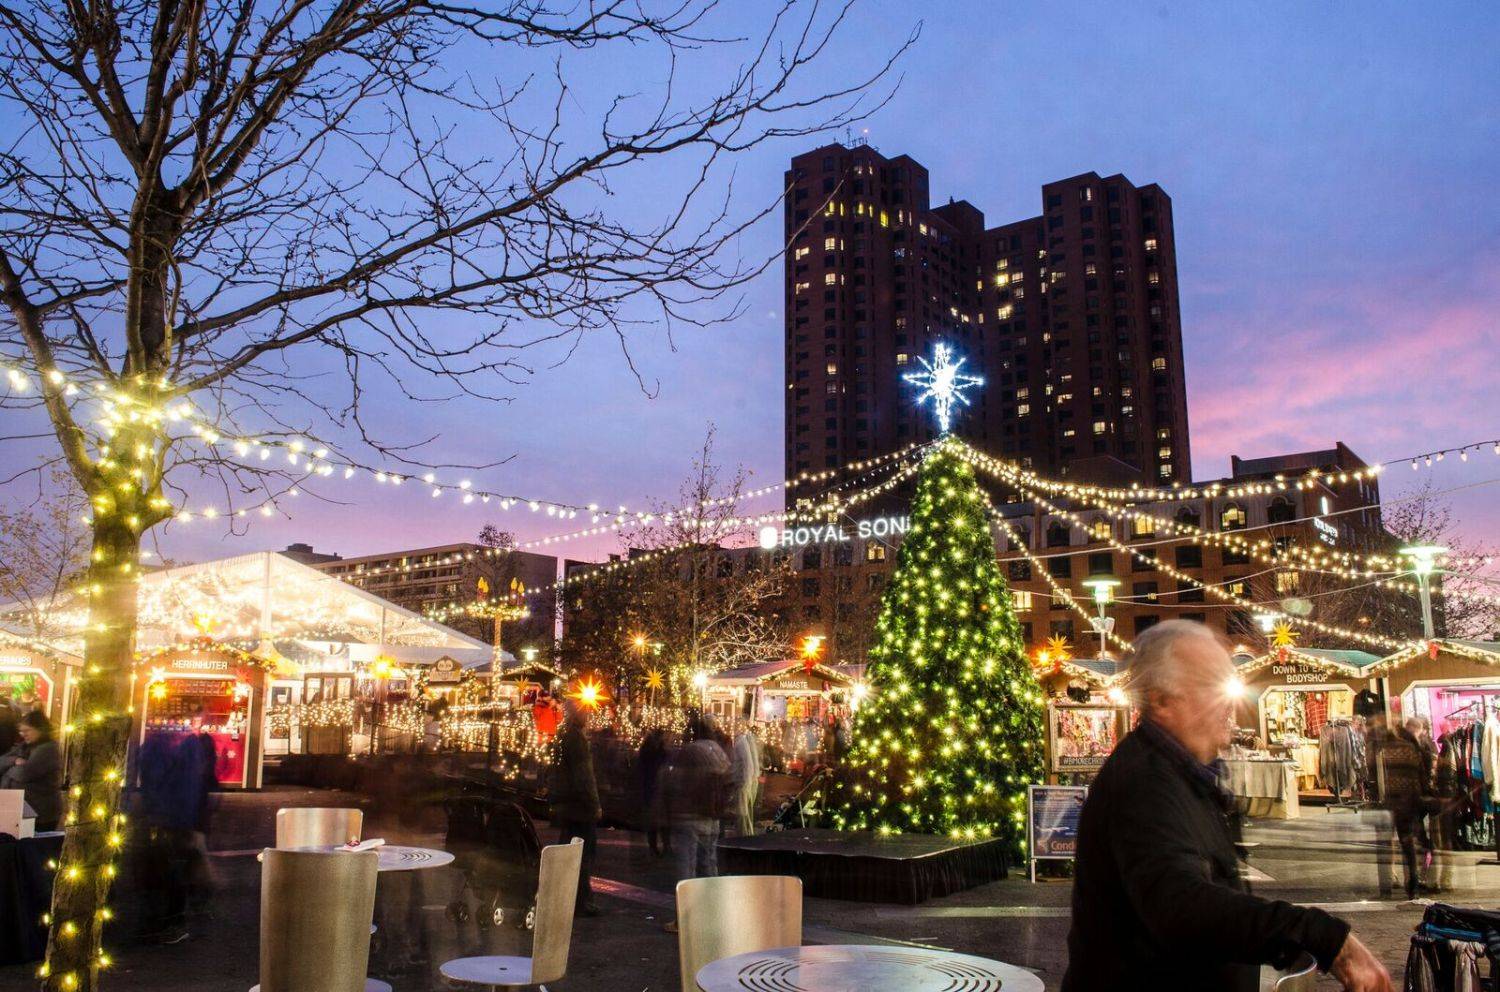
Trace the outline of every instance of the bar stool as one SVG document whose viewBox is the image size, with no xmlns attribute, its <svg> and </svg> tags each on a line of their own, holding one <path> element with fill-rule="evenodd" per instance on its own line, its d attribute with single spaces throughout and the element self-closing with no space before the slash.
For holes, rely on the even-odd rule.
<svg viewBox="0 0 1500 992">
<path fill-rule="evenodd" d="M 531 956 L 480 956 L 455 959 L 444 963 L 440 969 L 441 976 L 450 981 L 494 990 L 535 985 L 546 992 L 545 982 L 560 980 L 566 974 L 582 856 L 582 839 L 575 838 L 570 844 L 545 846 L 541 853 Z"/>
<path fill-rule="evenodd" d="M 681 880 L 676 887 L 680 975 L 683 992 L 700 992 L 695 976 L 704 966 L 723 958 L 772 948 L 793 947 L 802 945 L 802 880 L 791 876 L 721 876 Z"/>
<path fill-rule="evenodd" d="M 366 977 L 379 857 L 372 851 L 353 853 L 270 850 L 263 852 L 259 968 L 261 981 L 250 992 L 381 992 L 390 992 L 390 985 Z"/>
<path fill-rule="evenodd" d="M 276 816 L 276 848 L 283 849 L 306 847 L 336 846 L 361 840 L 362 834 L 363 812 L 356 808 L 291 807 L 278 809 Z"/>
</svg>

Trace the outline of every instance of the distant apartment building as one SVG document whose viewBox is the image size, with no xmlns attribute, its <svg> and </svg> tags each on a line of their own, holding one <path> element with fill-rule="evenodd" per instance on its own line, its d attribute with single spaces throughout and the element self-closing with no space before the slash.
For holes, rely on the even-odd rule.
<svg viewBox="0 0 1500 992">
<path fill-rule="evenodd" d="M 483 579 L 492 598 L 506 592 L 513 577 L 526 586 L 527 619 L 502 623 L 503 647 L 519 656 L 522 648 L 535 647 L 550 657 L 554 636 L 558 558 L 521 550 L 495 551 L 477 543 L 460 543 L 347 558 L 317 555 L 304 545 L 289 548 L 303 560 L 310 553 L 329 560 L 307 562 L 317 569 L 420 614 L 451 604 L 476 602 L 482 598 L 479 580 Z M 444 621 L 448 626 L 494 644 L 494 620 L 455 614 Z"/>
<path fill-rule="evenodd" d="M 795 156 L 786 175 L 785 340 L 785 464 L 788 477 L 862 460 L 932 436 L 931 417 L 912 404 L 912 390 L 901 379 L 940 341 L 948 341 L 987 382 L 961 415 L 954 430 L 983 449 L 1047 475 L 1107 483 L 1133 481 L 1154 485 L 1190 479 L 1190 453 L 1171 198 L 1159 187 L 1090 172 L 1043 186 L 1041 215 L 989 228 L 981 211 L 963 200 L 930 207 L 928 170 L 905 154 L 888 158 L 867 145 L 832 144 Z"/>
</svg>

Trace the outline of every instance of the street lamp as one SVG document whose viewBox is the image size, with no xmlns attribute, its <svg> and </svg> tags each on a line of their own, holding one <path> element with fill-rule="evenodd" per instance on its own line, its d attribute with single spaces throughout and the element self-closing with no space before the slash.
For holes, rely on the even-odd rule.
<svg viewBox="0 0 1500 992">
<path fill-rule="evenodd" d="M 1413 571 L 1418 581 L 1422 614 L 1424 638 L 1430 641 L 1434 638 L 1435 632 L 1431 606 L 1430 585 L 1431 576 L 1437 569 L 1437 557 L 1448 552 L 1448 547 L 1434 545 L 1416 545 L 1401 548 L 1398 553 L 1412 559 Z"/>
<path fill-rule="evenodd" d="M 1106 616 L 1106 608 L 1113 599 L 1114 589 L 1121 585 L 1120 580 L 1106 575 L 1085 580 L 1082 585 L 1091 591 L 1093 600 L 1098 610 L 1098 615 L 1090 620 L 1091 626 L 1100 637 L 1100 659 L 1107 657 L 1107 638 L 1114 626 L 1114 620 Z"/>
<path fill-rule="evenodd" d="M 694 673 L 692 677 L 692 685 L 699 691 L 700 697 L 700 710 L 706 710 L 706 691 L 709 677 L 707 672 L 701 670 Z"/>
</svg>

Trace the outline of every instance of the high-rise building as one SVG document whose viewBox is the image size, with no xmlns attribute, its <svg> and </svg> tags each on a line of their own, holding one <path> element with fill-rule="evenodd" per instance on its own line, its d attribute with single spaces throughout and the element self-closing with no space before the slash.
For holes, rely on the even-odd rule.
<svg viewBox="0 0 1500 992">
<path fill-rule="evenodd" d="M 913 406 L 911 388 L 900 379 L 939 341 L 949 342 L 988 383 L 960 413 L 955 430 L 983 449 L 1046 474 L 1096 481 L 1158 484 L 1190 480 L 1190 455 L 1171 200 L 1156 184 L 1138 187 L 1124 177 L 1087 173 L 1042 187 L 1043 215 L 987 229 L 982 212 L 963 200 L 930 207 L 927 170 L 908 156 L 886 157 L 867 145 L 833 144 L 796 156 L 786 176 L 786 466 L 788 477 L 871 457 L 932 435 L 931 417 Z"/>
</svg>

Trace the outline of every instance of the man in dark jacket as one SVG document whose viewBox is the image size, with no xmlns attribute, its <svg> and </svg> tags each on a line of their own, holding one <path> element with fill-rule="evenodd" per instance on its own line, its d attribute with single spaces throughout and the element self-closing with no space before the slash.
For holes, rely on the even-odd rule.
<svg viewBox="0 0 1500 992">
<path fill-rule="evenodd" d="M 1068 967 L 1062 992 L 1151 990 L 1256 991 L 1260 964 L 1287 965 L 1305 950 L 1352 992 L 1393 992 L 1387 972 L 1343 922 L 1319 910 L 1253 897 L 1241 881 L 1228 819 L 1228 798 L 1220 787 L 1215 763 L 1231 732 L 1233 663 L 1215 635 L 1200 624 L 1174 620 L 1154 627 L 1137 640 L 1130 672 L 1132 692 L 1143 714 L 1138 728 L 1124 738 L 1100 771 L 1084 805 L 1079 832 Z"/>
<path fill-rule="evenodd" d="M 568 698 L 564 705 L 565 716 L 563 728 L 558 738 L 557 764 L 554 768 L 549 796 L 553 821 L 560 828 L 559 843 L 569 843 L 575 838 L 582 838 L 584 847 L 579 882 L 576 913 L 585 916 L 596 916 L 600 912 L 594 902 L 590 881 L 597 845 L 597 824 L 602 813 L 597 787 L 584 709 L 577 701 Z"/>
</svg>

